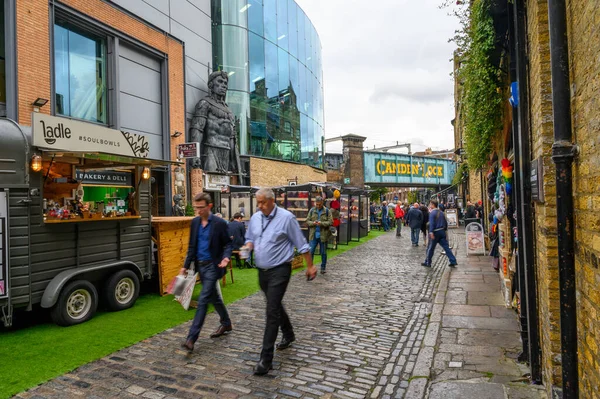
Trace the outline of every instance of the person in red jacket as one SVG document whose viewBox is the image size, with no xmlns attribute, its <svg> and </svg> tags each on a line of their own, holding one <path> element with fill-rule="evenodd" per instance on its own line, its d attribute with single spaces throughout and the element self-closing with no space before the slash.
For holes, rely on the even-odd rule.
<svg viewBox="0 0 600 399">
<path fill-rule="evenodd" d="M 405 215 L 404 211 L 400 203 L 397 203 L 395 209 L 394 213 L 395 211 L 396 227 L 396 237 L 401 237 L 401 228 L 403 223 L 403 219 Z"/>
</svg>

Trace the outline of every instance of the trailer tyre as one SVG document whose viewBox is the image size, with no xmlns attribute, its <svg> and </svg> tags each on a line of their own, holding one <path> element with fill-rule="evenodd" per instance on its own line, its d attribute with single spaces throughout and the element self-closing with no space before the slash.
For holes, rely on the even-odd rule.
<svg viewBox="0 0 600 399">
<path fill-rule="evenodd" d="M 140 284 L 139 279 L 135 273 L 130 270 L 121 270 L 111 275 L 105 284 L 105 289 L 103 295 L 109 310 L 116 311 L 127 309 L 133 306 L 139 296 L 140 288 Z"/>
<path fill-rule="evenodd" d="M 69 326 L 82 323 L 93 317 L 97 309 L 98 301 L 98 294 L 96 289 L 93 284 L 85 280 L 77 280 L 71 282 L 64 287 L 57 302 L 51 311 L 52 320 L 58 325 L 63 326 Z"/>
</svg>

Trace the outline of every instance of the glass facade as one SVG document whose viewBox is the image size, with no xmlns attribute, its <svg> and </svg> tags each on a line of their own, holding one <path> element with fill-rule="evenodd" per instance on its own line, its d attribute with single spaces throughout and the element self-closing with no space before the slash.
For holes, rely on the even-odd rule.
<svg viewBox="0 0 600 399">
<path fill-rule="evenodd" d="M 240 149 L 241 155 L 252 155 L 298 162 L 321 167 L 322 138 L 324 137 L 323 88 L 321 57 L 321 45 L 317 32 L 304 12 L 293 0 L 212 0 L 213 36 L 213 53 L 215 70 L 223 70 L 229 72 L 229 89 L 227 101 L 237 118 Z"/>
<path fill-rule="evenodd" d="M 104 124 L 107 124 L 107 90 L 106 73 L 107 63 L 106 38 L 98 37 L 61 21 L 57 21 L 54 27 L 54 62 L 56 105 L 56 114 Z"/>
</svg>

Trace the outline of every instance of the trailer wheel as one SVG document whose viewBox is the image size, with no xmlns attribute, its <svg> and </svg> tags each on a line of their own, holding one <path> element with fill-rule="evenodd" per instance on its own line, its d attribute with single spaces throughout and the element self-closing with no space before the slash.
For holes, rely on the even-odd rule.
<svg viewBox="0 0 600 399">
<path fill-rule="evenodd" d="M 98 303 L 98 294 L 96 289 L 93 284 L 85 280 L 76 280 L 66 285 L 63 289 L 56 304 L 51 311 L 52 320 L 58 325 L 63 326 L 69 326 L 82 323 L 90 319 L 95 314 Z"/>
<path fill-rule="evenodd" d="M 110 276 L 110 278 L 105 282 L 104 298 L 109 309 L 113 311 L 119 311 L 132 307 L 138 297 L 140 290 L 140 283 L 136 274 L 130 270 L 121 270 Z"/>
</svg>

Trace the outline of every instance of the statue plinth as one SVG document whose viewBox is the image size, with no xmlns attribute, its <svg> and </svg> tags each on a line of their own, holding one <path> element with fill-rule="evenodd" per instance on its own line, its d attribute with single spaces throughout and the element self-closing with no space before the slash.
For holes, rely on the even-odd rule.
<svg viewBox="0 0 600 399">
<path fill-rule="evenodd" d="M 190 191 L 192 200 L 199 193 L 204 192 L 203 177 L 203 169 L 190 169 Z"/>
</svg>

